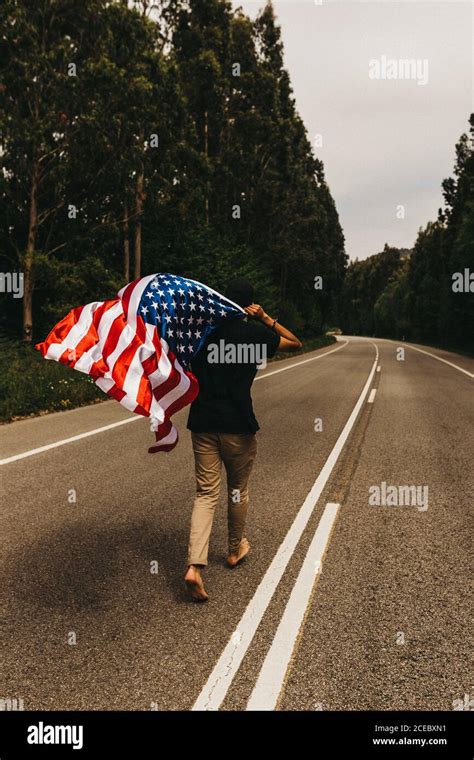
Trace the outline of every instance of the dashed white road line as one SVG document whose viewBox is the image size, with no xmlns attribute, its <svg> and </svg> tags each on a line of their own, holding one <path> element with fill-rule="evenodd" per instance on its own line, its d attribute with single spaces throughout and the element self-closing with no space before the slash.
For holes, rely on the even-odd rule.
<svg viewBox="0 0 474 760">
<path fill-rule="evenodd" d="M 381 371 L 381 367 L 380 364 L 377 368 L 377 372 L 380 372 Z"/>
<path fill-rule="evenodd" d="M 321 571 L 321 564 L 326 552 L 339 509 L 341 504 L 328 503 L 320 520 L 280 622 L 271 646 L 266 656 L 247 706 L 247 711 L 266 710 L 274 710 L 283 686 L 289 665 L 316 580 Z"/>
<path fill-rule="evenodd" d="M 136 415 L 126 419 L 67 438 L 5 458 L 0 460 L 0 465 L 6 465 L 11 463 L 77 441 L 106 431 L 122 425 L 142 419 L 147 419 L 140 415 Z M 269 372 L 263 375 L 259 375 L 256 380 L 263 379 L 272 375 L 292 369 L 294 367 L 322 358 L 344 347 L 350 341 L 346 340 L 343 344 L 320 355 L 295 363 L 274 371 Z"/>
<path fill-rule="evenodd" d="M 197 699 L 192 710 L 218 710 L 224 699 L 246 653 L 267 608 L 313 512 L 319 498 L 328 480 L 358 416 L 372 382 L 376 369 L 379 354 L 377 345 L 373 344 L 376 351 L 376 357 L 364 387 L 345 425 L 319 474 L 252 598 Z"/>
<path fill-rule="evenodd" d="M 369 396 L 367 403 L 373 403 L 374 401 L 377 389 L 375 388 L 373 388 L 370 393 Z"/>
</svg>

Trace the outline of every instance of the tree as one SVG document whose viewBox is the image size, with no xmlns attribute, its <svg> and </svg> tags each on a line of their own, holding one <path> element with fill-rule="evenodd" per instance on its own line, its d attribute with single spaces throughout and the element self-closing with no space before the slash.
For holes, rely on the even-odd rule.
<svg viewBox="0 0 474 760">
<path fill-rule="evenodd" d="M 75 116 L 78 100 L 77 70 L 87 57 L 95 42 L 93 19 L 99 18 L 103 5 L 102 0 L 87 0 L 78 8 L 66 0 L 33 2 L 5 0 L 0 9 L 0 22 L 3 30 L 2 41 L 3 63 L 1 71 L 2 139 L 2 165 L 7 181 L 4 185 L 5 200 L 13 210 L 11 244 L 24 277 L 23 320 L 23 339 L 28 342 L 32 339 L 35 268 L 47 248 L 51 251 L 51 226 L 60 211 L 64 210 L 67 200 L 64 193 L 64 166 L 69 147 L 77 130 Z M 83 40 L 84 30 L 90 27 L 92 31 L 87 41 Z"/>
</svg>

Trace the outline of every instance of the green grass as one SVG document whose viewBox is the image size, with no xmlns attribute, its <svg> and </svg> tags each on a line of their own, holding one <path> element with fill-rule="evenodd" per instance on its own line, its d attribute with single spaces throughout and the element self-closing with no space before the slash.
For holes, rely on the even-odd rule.
<svg viewBox="0 0 474 760">
<path fill-rule="evenodd" d="M 65 410 L 106 398 L 89 377 L 81 373 L 72 370 L 54 361 L 47 361 L 32 347 L 0 337 L 0 421 L 7 422 L 15 419 L 48 411 Z"/>
</svg>

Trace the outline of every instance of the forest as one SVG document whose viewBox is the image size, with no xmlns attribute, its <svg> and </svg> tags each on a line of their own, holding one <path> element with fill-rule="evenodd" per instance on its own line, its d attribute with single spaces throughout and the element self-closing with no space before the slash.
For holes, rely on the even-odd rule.
<svg viewBox="0 0 474 760">
<path fill-rule="evenodd" d="M 0 370 L 1 420 L 49 408 L 63 408 L 97 398 L 98 392 L 88 379 L 42 361 L 33 348 L 72 307 L 113 297 L 124 284 L 147 273 L 168 271 L 194 278 L 222 291 L 231 275 L 248 276 L 263 307 L 309 342 L 337 325 L 347 332 L 456 345 L 472 343 L 473 299 L 469 293 L 453 293 L 451 275 L 471 264 L 474 233 L 472 142 L 464 134 L 457 145 L 454 177 L 443 182 L 445 209 L 420 233 L 411 253 L 387 247 L 381 254 L 349 264 L 335 201 L 295 103 L 279 28 L 271 1 L 263 5 L 254 21 L 226 0 L 141 0 L 4 0 L 0 7 L 1 49 L 0 62 L 0 270 L 3 280 L 0 295 Z M 7 274 L 22 273 L 23 296 L 16 299 L 7 286 Z"/>
<path fill-rule="evenodd" d="M 72 305 L 112 297 L 126 282 L 153 271 L 184 273 L 220 290 L 231 274 L 246 274 L 254 281 L 260 301 L 307 334 L 319 333 L 333 317 L 346 266 L 344 240 L 335 204 L 294 103 L 289 76 L 283 65 L 283 49 L 271 2 L 265 6 L 254 23 L 224 0 L 155 3 L 151 14 L 146 3 L 56 0 L 6 0 L 1 7 L 2 45 L 1 96 L 2 100 L 2 270 L 24 272 L 24 296 L 21 302 L 10 298 L 0 324 L 1 332 L 30 341 L 40 338 Z M 322 277 L 324 287 L 315 294 L 314 276 Z"/>
</svg>

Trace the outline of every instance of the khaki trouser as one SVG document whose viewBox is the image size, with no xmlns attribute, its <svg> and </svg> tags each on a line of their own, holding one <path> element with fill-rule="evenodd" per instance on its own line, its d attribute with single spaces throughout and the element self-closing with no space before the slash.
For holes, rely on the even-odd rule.
<svg viewBox="0 0 474 760">
<path fill-rule="evenodd" d="M 191 433 L 195 460 L 196 483 L 197 491 L 192 513 L 188 555 L 188 565 L 207 565 L 210 534 L 216 505 L 219 499 L 222 463 L 224 463 L 227 475 L 228 505 L 228 545 L 229 553 L 235 553 L 244 534 L 248 505 L 248 482 L 257 450 L 256 436 L 252 434 L 246 435 L 223 433 Z"/>
</svg>

